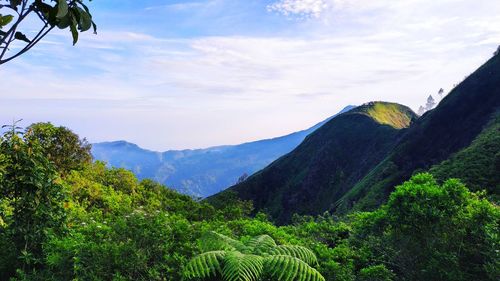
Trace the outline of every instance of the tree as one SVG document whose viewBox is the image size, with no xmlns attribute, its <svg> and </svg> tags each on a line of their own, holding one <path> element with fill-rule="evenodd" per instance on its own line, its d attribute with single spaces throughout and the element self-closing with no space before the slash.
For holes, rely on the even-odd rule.
<svg viewBox="0 0 500 281">
<path fill-rule="evenodd" d="M 427 101 L 425 107 L 426 111 L 432 110 L 436 105 L 436 103 L 433 97 L 432 96 L 431 94 L 427 99 Z"/>
<path fill-rule="evenodd" d="M 54 0 L 50 1 L 44 0 L 0 0 L 0 65 L 5 63 L 27 52 L 42 39 L 52 30 L 56 27 L 60 29 L 69 29 L 72 35 L 73 41 L 73 45 L 77 44 L 79 33 L 93 28 L 95 34 L 97 29 L 96 25 L 93 21 L 88 7 L 84 4 L 84 0 Z M 41 26 L 36 34 L 29 38 L 29 36 L 19 30 L 20 24 L 30 18 L 41 20 Z M 25 46 L 21 48 L 9 48 L 14 42 L 21 43 Z M 48 4 L 54 2 L 56 4 Z"/>
<path fill-rule="evenodd" d="M 443 98 L 444 90 L 443 88 L 440 88 L 440 91 L 439 89 L 438 94 L 441 100 Z"/>
<path fill-rule="evenodd" d="M 238 179 L 236 183 L 237 184 L 244 182 L 248 177 L 248 174 L 247 173 L 243 173 Z"/>
<path fill-rule="evenodd" d="M 361 269 L 358 277 L 359 281 L 391 281 L 394 279 L 395 275 L 383 265 L 376 265 L 374 266 L 370 266 L 366 268 Z"/>
<path fill-rule="evenodd" d="M 79 136 L 64 126 L 57 127 L 50 123 L 34 123 L 27 128 L 25 136 L 28 142 L 38 142 L 43 149 L 48 159 L 53 162 L 58 171 L 63 175 L 66 175 L 69 171 L 79 169 L 92 161 L 91 146 L 84 138 L 80 140 Z"/>
<path fill-rule="evenodd" d="M 421 116 L 426 112 L 426 109 L 422 106 L 420 106 L 418 110 L 418 115 Z"/>
<path fill-rule="evenodd" d="M 500 210 L 478 194 L 471 193 L 459 180 L 451 179 L 439 186 L 432 175 L 426 173 L 416 175 L 410 180 L 397 187 L 390 196 L 388 202 L 377 211 L 361 214 L 355 223 L 355 232 L 350 241 L 360 249 L 370 249 L 373 256 L 373 262 L 378 264 L 382 263 L 394 270 L 402 280 L 454 280 L 497 280 L 499 274 L 497 245 L 500 241 L 498 234 L 499 230 Z"/>
<path fill-rule="evenodd" d="M 214 232 L 209 232 L 202 237 L 201 245 L 204 252 L 194 258 L 186 265 L 184 276 L 188 279 L 198 278 L 208 280 L 212 278 L 216 280 L 233 281 L 249 281 L 272 280 L 286 281 L 299 280 L 324 281 L 324 277 L 315 269 L 311 266 L 317 265 L 317 259 L 313 252 L 307 248 L 299 246 L 283 245 L 276 245 L 275 241 L 268 235 L 261 235 L 250 239 L 248 242 L 244 243 Z"/>
<path fill-rule="evenodd" d="M 12 276 L 14 270 L 33 271 L 40 267 L 43 262 L 43 243 L 48 240 L 50 236 L 61 234 L 65 229 L 66 213 L 64 207 L 67 195 L 52 164 L 45 156 L 42 149 L 38 143 L 30 143 L 14 124 L 4 135 L 0 142 L 0 152 L 3 169 L 0 179 L 0 200 L 1 204 L 0 209 L 4 222 L 4 226 L 0 228 L 0 246 L 2 246 L 2 263 L 0 263 L 0 280 L 8 280 L 7 276 Z"/>
</svg>

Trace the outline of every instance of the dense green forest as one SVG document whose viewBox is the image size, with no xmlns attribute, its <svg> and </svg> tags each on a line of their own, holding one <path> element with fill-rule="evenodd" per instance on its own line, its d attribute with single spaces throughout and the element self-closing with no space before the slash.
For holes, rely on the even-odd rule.
<svg viewBox="0 0 500 281">
<path fill-rule="evenodd" d="M 222 199 L 224 203 L 216 208 L 206 202 L 198 202 L 150 180 L 138 181 L 132 172 L 122 169 L 107 168 L 105 163 L 91 161 L 89 145 L 68 129 L 39 122 L 23 130 L 13 125 L 2 136 L 0 146 L 0 280 L 299 280 L 497 280 L 500 275 L 499 240 L 500 209 L 488 200 L 484 192 L 471 192 L 459 180 L 449 179 L 440 184 L 430 174 L 422 173 L 394 189 L 386 204 L 371 212 L 358 212 L 339 218 L 327 213 L 316 217 L 295 215 L 290 225 L 276 226 L 264 212 L 252 216 L 252 202 L 239 200 L 235 194 L 225 193 Z"/>
</svg>

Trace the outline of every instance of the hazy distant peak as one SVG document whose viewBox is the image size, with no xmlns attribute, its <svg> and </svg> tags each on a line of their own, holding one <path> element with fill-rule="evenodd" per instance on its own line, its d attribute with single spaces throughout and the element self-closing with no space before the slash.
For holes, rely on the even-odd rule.
<svg viewBox="0 0 500 281">
<path fill-rule="evenodd" d="M 101 142 L 100 144 L 108 146 L 121 147 L 132 147 L 139 148 L 139 146 L 133 143 L 125 141 L 126 140 L 119 140 L 117 141 Z"/>
</svg>

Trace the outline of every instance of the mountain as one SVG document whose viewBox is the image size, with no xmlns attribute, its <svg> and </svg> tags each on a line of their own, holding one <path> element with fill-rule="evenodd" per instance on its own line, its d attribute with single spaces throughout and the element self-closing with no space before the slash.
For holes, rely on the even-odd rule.
<svg viewBox="0 0 500 281">
<path fill-rule="evenodd" d="M 447 95 L 434 110 L 429 111 L 415 122 L 391 153 L 372 171 L 358 183 L 340 200 L 335 204 L 339 212 L 345 212 L 353 208 L 363 210 L 372 209 L 381 204 L 392 190 L 394 186 L 410 178 L 413 173 L 420 171 L 427 171 L 435 165 L 442 163 L 442 168 L 435 168 L 434 171 L 446 169 L 446 160 L 457 163 L 461 159 L 466 161 L 465 155 L 477 155 L 471 159 L 472 163 L 460 163 L 461 169 L 448 170 L 446 176 L 464 179 L 471 186 L 478 186 L 485 182 L 470 178 L 467 166 L 476 166 L 475 170 L 479 170 L 483 173 L 488 173 L 498 175 L 500 171 L 496 165 L 481 166 L 480 155 L 474 152 L 479 150 L 476 146 L 480 145 L 482 137 L 495 123 L 500 110 L 500 55 L 496 55 L 488 61 L 460 84 Z M 488 162 L 498 161 L 498 143 L 495 149 L 485 156 L 491 158 Z M 484 186 L 480 188 L 488 188 L 493 192 L 498 194 L 500 190 L 499 181 L 487 183 L 494 185 L 489 187 Z M 493 134 L 498 140 L 498 130 L 493 129 Z"/>
<path fill-rule="evenodd" d="M 343 214 L 352 210 L 371 210 L 383 203 L 394 187 L 410 178 L 414 173 L 431 170 L 440 181 L 450 177 L 460 178 L 474 189 L 487 189 L 493 198 L 498 198 L 500 167 L 499 135 L 500 95 L 500 54 L 488 61 L 459 85 L 433 109 L 419 118 L 408 108 L 396 104 L 377 102 L 369 103 L 334 118 L 309 136 L 294 150 L 244 181 L 207 200 L 217 205 L 224 201 L 225 194 L 235 193 L 239 198 L 253 201 L 257 211 L 265 211 L 279 223 L 288 222 L 294 213 L 314 215 L 327 211 Z"/>
<path fill-rule="evenodd" d="M 303 141 L 305 137 L 336 116 L 336 114 L 308 129 L 280 137 L 235 145 L 220 146 L 203 149 L 189 150 L 171 150 L 163 152 L 157 152 L 143 149 L 134 144 L 123 141 L 107 142 L 93 144 L 92 153 L 95 159 L 107 162 L 110 166 L 131 169 L 140 179 L 149 178 L 160 182 L 183 193 L 200 197 L 205 197 L 216 193 L 236 183 L 240 177 L 243 178 L 261 169 L 279 157 L 291 151 Z M 339 114 L 349 111 L 355 106 L 347 106 Z"/>
<path fill-rule="evenodd" d="M 418 117 L 409 108 L 397 104 L 381 102 L 372 102 L 353 109 L 334 118 L 310 135 L 293 151 L 277 160 L 270 165 L 239 184 L 229 189 L 236 192 L 240 198 L 253 201 L 257 210 L 264 210 L 280 222 L 290 220 L 292 213 L 307 214 L 317 214 L 331 208 L 332 203 L 340 199 L 347 191 L 380 162 L 395 145 L 405 129 Z"/>
</svg>

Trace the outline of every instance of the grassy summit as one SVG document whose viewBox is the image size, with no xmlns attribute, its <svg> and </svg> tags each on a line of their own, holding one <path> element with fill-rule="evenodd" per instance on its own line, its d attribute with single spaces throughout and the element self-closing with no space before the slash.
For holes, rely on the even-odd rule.
<svg viewBox="0 0 500 281">
<path fill-rule="evenodd" d="M 399 129 L 405 128 L 409 127 L 412 122 L 415 118 L 415 114 L 408 108 L 399 104 L 386 102 L 371 102 L 358 107 L 355 111 L 359 113 L 363 113 L 369 116 L 379 123 L 382 124 L 388 125 L 394 128 Z"/>
</svg>

